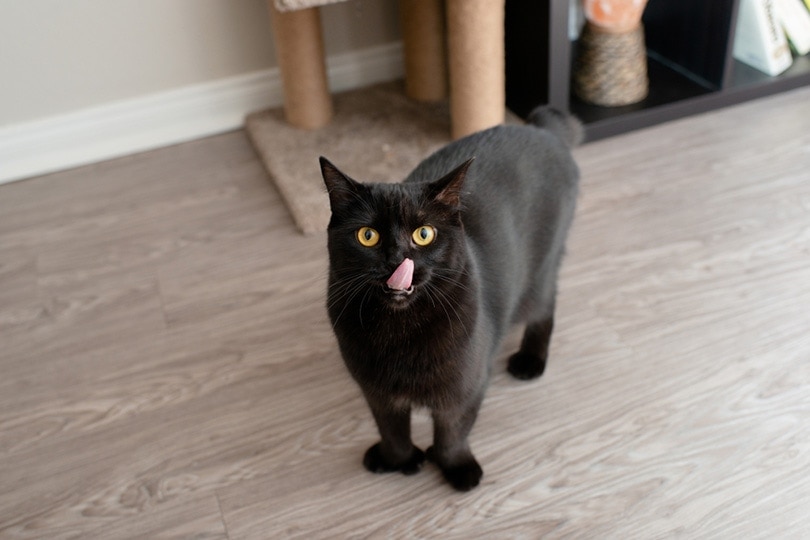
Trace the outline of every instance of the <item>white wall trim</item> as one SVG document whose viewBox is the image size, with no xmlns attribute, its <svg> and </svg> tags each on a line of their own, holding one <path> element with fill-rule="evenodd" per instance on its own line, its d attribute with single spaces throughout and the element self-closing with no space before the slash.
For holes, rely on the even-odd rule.
<svg viewBox="0 0 810 540">
<path fill-rule="evenodd" d="M 282 104 L 282 84 L 278 68 L 265 70 L 148 95 L 30 122 L 0 127 L 0 183 L 21 179 L 241 128 L 248 113 Z M 392 43 L 330 57 L 327 62 L 330 88 L 335 92 L 402 77 L 404 72 L 401 43 Z"/>
</svg>

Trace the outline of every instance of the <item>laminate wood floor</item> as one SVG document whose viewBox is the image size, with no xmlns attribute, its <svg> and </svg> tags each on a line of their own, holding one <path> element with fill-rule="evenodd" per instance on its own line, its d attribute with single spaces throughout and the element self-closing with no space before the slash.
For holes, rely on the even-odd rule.
<svg viewBox="0 0 810 540">
<path fill-rule="evenodd" d="M 0 194 L 0 538 L 540 538 L 809 538 L 810 526 L 810 88 L 583 146 L 575 152 L 584 174 L 580 203 L 561 277 L 557 323 L 548 370 L 538 382 L 519 382 L 505 374 L 504 358 L 517 344 L 520 332 L 513 333 L 497 361 L 494 378 L 470 441 L 486 472 L 481 487 L 467 494 L 454 493 L 431 464 L 415 477 L 371 475 L 361 467 L 361 454 L 377 437 L 369 411 L 342 364 L 324 311 L 325 235 L 302 237 L 297 231 L 242 131 L 3 186 Z M 419 413 L 414 420 L 415 441 L 424 448 L 431 442 L 428 415 Z"/>
</svg>

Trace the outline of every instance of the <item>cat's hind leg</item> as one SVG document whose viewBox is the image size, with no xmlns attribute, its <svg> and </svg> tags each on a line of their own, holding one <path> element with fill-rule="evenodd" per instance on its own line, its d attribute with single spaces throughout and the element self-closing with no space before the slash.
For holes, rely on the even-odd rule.
<svg viewBox="0 0 810 540">
<path fill-rule="evenodd" d="M 516 378 L 523 380 L 533 379 L 542 375 L 545 370 L 550 340 L 554 321 L 552 314 L 540 321 L 527 324 L 519 350 L 508 359 L 508 371 Z"/>
<path fill-rule="evenodd" d="M 396 408 L 368 400 L 382 440 L 369 448 L 364 455 L 363 463 L 366 469 L 375 473 L 379 473 L 399 471 L 407 475 L 416 474 L 421 468 L 425 459 L 425 453 L 411 442 L 410 431 L 410 408 Z"/>
</svg>

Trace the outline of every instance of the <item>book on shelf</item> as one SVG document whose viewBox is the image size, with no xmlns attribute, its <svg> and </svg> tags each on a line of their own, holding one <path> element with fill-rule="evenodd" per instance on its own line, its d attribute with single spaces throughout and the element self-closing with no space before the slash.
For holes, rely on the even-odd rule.
<svg viewBox="0 0 810 540">
<path fill-rule="evenodd" d="M 775 0 L 741 0 L 737 22 L 736 32 L 733 47 L 733 54 L 735 58 L 769 75 L 774 76 L 784 72 L 792 65 L 793 59 L 785 34 L 778 21 L 775 10 Z"/>
<path fill-rule="evenodd" d="M 810 11 L 803 5 L 802 0 L 776 0 L 775 7 L 775 12 L 780 23 L 786 35 L 790 45 L 797 55 L 802 56 L 810 52 Z"/>
</svg>

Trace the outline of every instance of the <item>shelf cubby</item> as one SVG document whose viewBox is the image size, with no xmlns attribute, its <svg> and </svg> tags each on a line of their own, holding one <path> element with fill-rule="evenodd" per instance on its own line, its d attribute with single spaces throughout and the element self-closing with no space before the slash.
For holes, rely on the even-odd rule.
<svg viewBox="0 0 810 540">
<path fill-rule="evenodd" d="M 796 58 L 792 67 L 779 76 L 771 77 L 733 59 L 732 50 L 739 0 L 677 0 L 649 0 L 644 16 L 650 90 L 648 97 L 639 103 L 621 107 L 601 107 L 584 103 L 571 92 L 571 72 L 577 44 L 569 39 L 569 0 L 506 0 L 506 47 L 507 105 L 519 115 L 524 115 L 537 105 L 547 103 L 576 114 L 585 124 L 587 140 L 594 140 L 689 115 L 792 89 L 810 84 L 810 60 L 807 56 Z"/>
</svg>

